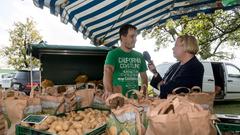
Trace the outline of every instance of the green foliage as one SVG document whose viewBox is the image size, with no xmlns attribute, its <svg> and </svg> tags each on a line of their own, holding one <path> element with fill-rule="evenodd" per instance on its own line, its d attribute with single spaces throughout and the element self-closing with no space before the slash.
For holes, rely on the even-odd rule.
<svg viewBox="0 0 240 135">
<path fill-rule="evenodd" d="M 36 30 L 36 25 L 34 21 L 28 18 L 27 19 L 25 23 L 20 22 L 14 23 L 13 28 L 9 30 L 10 37 L 9 40 L 11 45 L 2 49 L 3 54 L 2 55 L 8 58 L 8 64 L 12 66 L 16 69 L 29 69 L 30 67 L 30 57 L 31 56 L 27 55 L 27 49 L 28 45 L 35 43 L 39 43 L 42 39 L 37 29 Z M 37 59 L 33 58 L 32 61 L 33 68 L 35 68 L 39 67 L 39 62 Z"/>
<path fill-rule="evenodd" d="M 176 40 L 177 36 L 186 34 L 195 36 L 198 40 L 200 49 L 199 54 L 202 59 L 206 59 L 210 58 L 215 60 L 224 59 L 230 59 L 235 58 L 231 52 L 223 51 L 227 48 L 235 48 L 240 46 L 240 15 L 239 10 L 235 9 L 234 10 L 225 12 L 226 11 L 219 10 L 212 14 L 207 14 L 200 13 L 195 18 L 191 18 L 184 16 L 180 19 L 175 21 L 173 20 L 169 20 L 164 24 L 160 26 L 154 27 L 153 29 L 144 31 L 141 35 L 145 38 L 156 38 L 156 51 L 162 47 L 167 47 L 170 42 L 174 42 Z"/>
</svg>

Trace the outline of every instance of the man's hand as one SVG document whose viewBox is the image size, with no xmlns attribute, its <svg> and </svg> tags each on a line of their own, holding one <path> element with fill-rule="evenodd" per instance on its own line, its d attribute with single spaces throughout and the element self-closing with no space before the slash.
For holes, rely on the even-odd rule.
<svg viewBox="0 0 240 135">
<path fill-rule="evenodd" d="M 102 97 L 105 101 L 111 94 L 112 96 L 112 92 L 111 92 L 107 90 L 105 90 L 103 96 Z"/>
<path fill-rule="evenodd" d="M 114 67 L 111 65 L 104 65 L 104 74 L 103 81 L 105 92 L 104 90 L 103 99 L 106 100 L 107 98 L 107 97 L 111 95 L 113 90 L 112 81 L 113 74 L 114 70 Z"/>
<path fill-rule="evenodd" d="M 146 85 L 142 85 L 141 88 L 140 92 L 143 93 L 144 97 L 147 97 L 147 86 Z"/>
<path fill-rule="evenodd" d="M 142 83 L 141 90 L 144 96 L 146 97 L 147 96 L 147 92 L 148 78 L 146 72 L 141 72 L 140 75 Z"/>
</svg>

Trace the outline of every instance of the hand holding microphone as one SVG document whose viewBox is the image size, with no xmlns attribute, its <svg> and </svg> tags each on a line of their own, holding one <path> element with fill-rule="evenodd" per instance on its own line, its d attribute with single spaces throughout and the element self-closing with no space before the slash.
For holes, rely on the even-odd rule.
<svg viewBox="0 0 240 135">
<path fill-rule="evenodd" d="M 151 61 L 151 57 L 150 54 L 146 51 L 144 51 L 143 54 L 144 59 L 148 62 L 148 67 L 150 71 L 154 74 L 157 74 L 158 73 L 154 64 L 152 60 Z"/>
</svg>

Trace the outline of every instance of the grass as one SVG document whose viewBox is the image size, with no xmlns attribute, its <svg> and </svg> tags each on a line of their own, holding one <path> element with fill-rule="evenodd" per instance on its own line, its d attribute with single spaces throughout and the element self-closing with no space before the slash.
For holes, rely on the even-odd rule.
<svg viewBox="0 0 240 135">
<path fill-rule="evenodd" d="M 235 114 L 240 115 L 240 100 L 237 100 L 233 101 L 218 101 L 214 103 L 214 112 L 220 114 Z"/>
</svg>

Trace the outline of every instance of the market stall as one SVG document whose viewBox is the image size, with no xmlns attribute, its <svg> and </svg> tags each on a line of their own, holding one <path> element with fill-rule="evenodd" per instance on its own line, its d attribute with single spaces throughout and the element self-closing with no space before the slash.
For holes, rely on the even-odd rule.
<svg viewBox="0 0 240 135">
<path fill-rule="evenodd" d="M 214 98 L 211 93 L 196 93 L 194 92 L 182 95 L 171 95 L 165 101 L 154 97 L 144 97 L 136 91 L 134 92 L 138 97 L 138 99 L 127 99 L 124 95 L 114 94 L 105 101 L 101 98 L 103 87 L 99 87 L 101 82 L 103 67 L 103 62 L 109 49 L 103 48 L 90 48 L 74 47 L 70 48 L 66 47 L 52 46 L 39 46 L 33 47 L 31 55 L 41 60 L 41 91 L 36 91 L 32 90 L 29 97 L 18 92 L 12 92 L 6 93 L 3 97 L 3 102 L 7 116 L 16 128 L 16 135 L 31 134 L 60 134 L 105 134 L 114 135 L 145 134 L 152 135 L 160 133 L 163 134 L 180 134 L 184 135 L 189 134 L 216 134 L 219 129 L 214 126 L 215 118 L 211 111 Z M 139 31 L 150 29 L 155 26 L 163 24 L 169 19 L 178 19 L 182 16 L 186 15 L 191 17 L 196 15 L 201 12 L 209 14 L 219 9 L 228 10 L 240 6 L 238 0 L 203 0 L 195 1 L 183 0 L 179 1 L 171 0 L 150 0 L 142 1 L 138 0 L 116 1 L 100 1 L 62 0 L 33 0 L 34 4 L 40 8 L 49 7 L 52 14 L 59 15 L 63 23 L 71 23 L 76 31 L 83 33 L 84 37 L 91 39 L 92 43 L 97 46 L 104 45 L 109 47 L 117 43 L 119 39 L 118 31 L 121 25 L 126 23 L 130 23 L 136 26 Z M 239 134 L 239 126 L 235 126 L 234 130 Z M 16 106 L 13 109 L 10 105 Z M 208 107 L 202 108 L 207 105 Z"/>
</svg>

